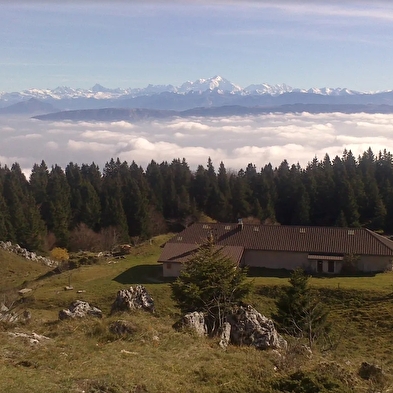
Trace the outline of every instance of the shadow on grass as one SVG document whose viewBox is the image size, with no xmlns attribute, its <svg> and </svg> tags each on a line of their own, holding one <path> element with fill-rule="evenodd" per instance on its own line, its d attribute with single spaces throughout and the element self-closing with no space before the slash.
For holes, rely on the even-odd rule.
<svg viewBox="0 0 393 393">
<path fill-rule="evenodd" d="M 124 284 L 159 284 L 171 282 L 175 279 L 172 278 L 166 278 L 162 276 L 162 265 L 138 265 L 133 267 L 132 267 L 117 276 L 113 280 L 119 283 Z"/>
<path fill-rule="evenodd" d="M 281 269 L 272 269 L 260 267 L 249 267 L 247 271 L 247 276 L 250 277 L 266 277 L 285 278 L 289 278 L 291 274 L 291 270 Z"/>
<path fill-rule="evenodd" d="M 247 277 L 265 277 L 286 278 L 290 278 L 292 271 L 285 269 L 273 269 L 261 267 L 248 267 Z M 320 274 L 313 272 L 306 272 L 314 278 L 321 279 L 328 279 L 340 277 L 351 277 L 355 278 L 364 277 L 375 277 L 379 272 L 355 272 L 351 273 L 329 274 Z"/>
<path fill-rule="evenodd" d="M 56 267 L 55 269 L 49 271 L 35 278 L 34 281 L 38 281 L 42 280 L 46 278 L 52 277 L 53 275 L 60 274 Z"/>
</svg>

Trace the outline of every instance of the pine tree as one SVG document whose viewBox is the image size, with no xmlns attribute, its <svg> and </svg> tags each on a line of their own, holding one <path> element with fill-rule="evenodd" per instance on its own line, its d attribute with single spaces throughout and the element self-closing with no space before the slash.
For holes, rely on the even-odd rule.
<svg viewBox="0 0 393 393">
<path fill-rule="evenodd" d="M 8 207 L 8 212 L 5 212 L 6 216 L 5 224 L 7 225 L 7 216 L 9 217 L 9 221 L 12 225 L 12 229 L 8 228 L 8 236 L 10 240 L 18 242 L 23 247 L 28 249 L 37 250 L 42 249 L 45 235 L 45 226 L 43 222 L 38 208 L 29 187 L 29 184 L 21 170 L 20 165 L 16 163 L 12 165 L 11 170 L 7 170 L 4 177 L 3 194 L 5 203 Z"/>
<path fill-rule="evenodd" d="M 276 302 L 277 309 L 277 313 L 272 316 L 281 331 L 296 337 L 306 338 L 311 348 L 316 339 L 329 331 L 329 325 L 327 320 L 328 312 L 320 301 L 313 293 L 308 284 L 309 276 L 305 273 L 303 269 L 299 268 L 292 272 L 289 282 L 290 286 L 284 288 L 282 293 Z"/>
<path fill-rule="evenodd" d="M 222 325 L 226 316 L 234 305 L 245 297 L 250 292 L 250 283 L 246 281 L 246 271 L 235 266 L 232 260 L 225 256 L 220 248 L 216 247 L 213 241 L 209 241 L 201 245 L 190 260 L 185 263 L 180 275 L 172 285 L 172 294 L 179 307 L 183 312 L 196 311 L 201 311 L 205 313 L 210 323 L 212 332 L 215 333 Z"/>
<path fill-rule="evenodd" d="M 47 217 L 47 225 L 49 230 L 53 232 L 56 238 L 56 246 L 67 248 L 70 234 L 69 231 L 71 224 L 72 215 L 70 199 L 71 199 L 70 192 L 70 188 L 64 172 L 60 166 L 57 165 L 53 166 L 49 175 L 47 190 L 47 200 L 45 208 L 45 217 Z"/>
</svg>

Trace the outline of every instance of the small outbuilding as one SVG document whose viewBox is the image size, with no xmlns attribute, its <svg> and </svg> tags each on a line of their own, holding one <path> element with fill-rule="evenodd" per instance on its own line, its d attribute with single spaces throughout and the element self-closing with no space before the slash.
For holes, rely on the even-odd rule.
<svg viewBox="0 0 393 393">
<path fill-rule="evenodd" d="M 392 269 L 393 255 L 393 242 L 385 237 L 365 228 L 318 227 L 300 226 L 262 225 L 240 223 L 195 223 L 176 235 L 166 243 L 159 258 L 158 262 L 163 264 L 163 277 L 175 277 L 179 275 L 183 263 L 190 259 L 199 246 L 210 239 L 236 264 L 240 266 L 261 267 L 275 269 L 285 269 L 292 270 L 300 266 L 308 271 L 317 273 L 336 274 L 340 273 L 346 261 L 350 258 L 356 264 L 355 269 L 361 272 L 378 272 Z"/>
</svg>

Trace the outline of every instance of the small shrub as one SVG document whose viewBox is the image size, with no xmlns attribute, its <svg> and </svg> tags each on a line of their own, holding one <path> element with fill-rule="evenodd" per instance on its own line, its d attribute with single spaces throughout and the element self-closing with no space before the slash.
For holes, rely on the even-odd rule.
<svg viewBox="0 0 393 393">
<path fill-rule="evenodd" d="M 58 261 L 68 261 L 69 257 L 69 255 L 67 249 L 58 247 L 56 247 L 51 250 L 50 255 L 51 258 Z"/>
</svg>

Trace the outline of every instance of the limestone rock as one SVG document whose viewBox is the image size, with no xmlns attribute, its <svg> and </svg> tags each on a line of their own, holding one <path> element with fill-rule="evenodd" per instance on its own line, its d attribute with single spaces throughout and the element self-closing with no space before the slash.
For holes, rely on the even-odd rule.
<svg viewBox="0 0 393 393">
<path fill-rule="evenodd" d="M 21 247 L 17 244 L 12 244 L 10 241 L 6 242 L 0 241 L 0 248 L 4 249 L 6 251 L 17 254 L 17 255 L 21 256 L 26 259 L 42 263 L 50 267 L 56 267 L 58 264 L 58 262 L 42 256 L 40 256 L 33 252 L 28 251 L 28 250 Z"/>
<path fill-rule="evenodd" d="M 135 333 L 135 327 L 131 322 L 124 320 L 118 320 L 116 321 L 111 323 L 109 327 L 110 332 L 119 336 L 124 336 Z"/>
<path fill-rule="evenodd" d="M 10 311 L 6 312 L 1 312 L 0 315 L 0 322 L 3 322 L 11 324 L 17 323 L 19 320 L 19 316 L 17 313 Z"/>
<path fill-rule="evenodd" d="M 129 311 L 137 309 L 141 309 L 149 311 L 154 312 L 154 302 L 152 297 L 148 293 L 145 287 L 141 285 L 137 285 L 136 287 L 132 287 L 132 286 L 128 289 L 119 290 L 116 297 L 111 309 L 111 313 L 118 311 Z"/>
<path fill-rule="evenodd" d="M 195 311 L 196 312 L 192 312 L 185 314 L 182 320 L 181 325 L 181 326 L 189 329 L 193 331 L 195 331 L 198 336 L 203 336 L 207 334 L 208 330 L 205 319 L 205 316 L 203 312 L 199 312 Z"/>
<path fill-rule="evenodd" d="M 229 322 L 224 322 L 224 323 L 221 330 L 221 336 L 219 344 L 221 348 L 226 349 L 230 342 L 231 332 L 231 326 Z"/>
<path fill-rule="evenodd" d="M 46 340 L 51 340 L 48 337 L 34 333 L 14 333 L 10 332 L 9 335 L 18 338 L 23 338 L 28 340 L 31 345 L 34 345 L 39 344 L 45 341 Z"/>
<path fill-rule="evenodd" d="M 4 322 L 10 324 L 22 323 L 26 323 L 30 321 L 31 319 L 31 314 L 30 312 L 26 310 L 21 313 L 14 310 L 10 310 L 3 304 L 1 304 L 0 309 L 0 322 Z"/>
<path fill-rule="evenodd" d="M 88 302 L 83 301 L 77 300 L 71 304 L 68 309 L 64 309 L 59 312 L 59 320 L 78 318 L 83 318 L 88 316 L 92 316 L 102 318 L 102 312 L 99 308 L 91 306 Z"/>
<path fill-rule="evenodd" d="M 24 295 L 32 291 L 32 289 L 30 288 L 24 288 L 18 291 L 19 295 Z"/>
<path fill-rule="evenodd" d="M 279 335 L 275 328 L 272 320 L 266 317 L 261 314 L 251 306 L 240 306 L 235 309 L 233 313 L 227 317 L 227 321 L 231 326 L 230 336 L 232 344 L 239 345 L 244 345 L 253 346 L 259 349 L 280 349 L 286 348 L 287 344 L 285 340 Z"/>
</svg>

